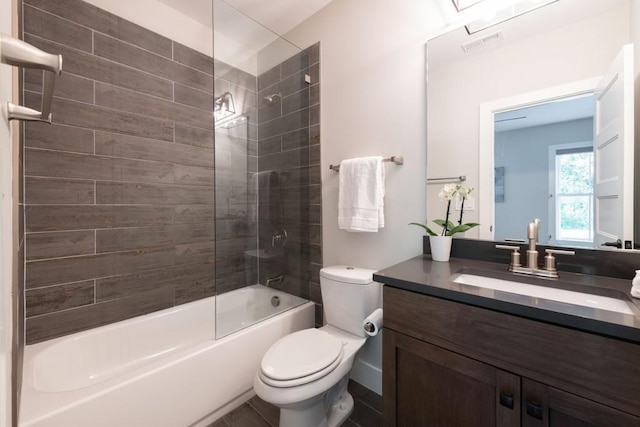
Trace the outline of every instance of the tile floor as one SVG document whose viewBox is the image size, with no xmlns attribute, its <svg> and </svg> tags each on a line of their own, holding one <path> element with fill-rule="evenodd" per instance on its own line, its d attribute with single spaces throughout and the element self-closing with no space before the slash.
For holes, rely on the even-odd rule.
<svg viewBox="0 0 640 427">
<path fill-rule="evenodd" d="M 277 427 L 279 420 L 279 410 L 274 406 L 262 400 L 256 396 L 243 405 L 226 415 L 209 426 L 210 427 Z M 355 400 L 354 410 L 350 417 L 343 425 L 345 427 L 377 427 L 382 425 L 382 397 L 353 381 L 349 382 L 349 390 Z"/>
</svg>

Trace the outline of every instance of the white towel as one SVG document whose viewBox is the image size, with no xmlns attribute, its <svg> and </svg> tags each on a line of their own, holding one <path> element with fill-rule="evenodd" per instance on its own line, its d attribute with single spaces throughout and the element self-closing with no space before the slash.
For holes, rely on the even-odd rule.
<svg viewBox="0 0 640 427">
<path fill-rule="evenodd" d="M 384 180 L 384 168 L 381 156 L 367 157 L 343 160 L 340 164 L 339 175 L 339 186 L 338 217 L 339 228 L 353 232 L 375 232 L 384 227 L 384 205 L 383 201 L 385 189 Z"/>
</svg>

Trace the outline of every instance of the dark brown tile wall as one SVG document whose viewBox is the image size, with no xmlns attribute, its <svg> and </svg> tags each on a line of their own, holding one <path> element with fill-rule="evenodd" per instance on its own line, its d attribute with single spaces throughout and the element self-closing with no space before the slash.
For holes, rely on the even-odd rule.
<svg viewBox="0 0 640 427">
<path fill-rule="evenodd" d="M 195 300 L 215 294 L 214 237 L 214 134 L 212 115 L 214 70 L 211 58 L 79 0 L 25 0 L 22 5 L 24 40 L 46 51 L 63 54 L 64 73 L 57 83 L 52 109 L 54 124 L 28 123 L 24 130 L 24 192 L 26 264 L 26 343 L 33 343 Z M 25 104 L 35 106 L 40 103 L 41 73 L 26 71 L 23 81 Z"/>
<path fill-rule="evenodd" d="M 221 293 L 257 283 L 257 262 L 248 255 L 250 250 L 256 249 L 256 240 L 257 226 L 255 218 L 250 214 L 256 210 L 256 197 L 249 189 L 251 178 L 256 169 L 255 155 L 251 155 L 249 148 L 256 145 L 255 131 L 249 132 L 256 122 L 255 91 L 252 97 L 244 97 L 244 102 L 251 102 L 249 106 L 243 107 L 248 121 L 233 127 L 216 129 L 216 273 L 217 290 Z M 219 78 L 216 82 L 216 91 L 224 92 L 233 88 L 231 81 Z M 237 80 L 238 72 L 224 76 L 233 80 Z M 242 97 L 236 98 L 236 110 Z M 255 76 L 252 81 L 255 89 Z"/>
<path fill-rule="evenodd" d="M 273 258 L 261 260 L 259 268 L 261 282 L 269 278 L 284 273 L 284 282 L 274 285 L 290 293 L 312 299 L 317 304 L 316 325 L 323 325 L 319 281 L 319 272 L 322 262 L 321 254 L 322 248 L 320 183 L 319 80 L 320 47 L 318 43 L 258 76 L 258 103 L 259 113 L 258 136 L 258 169 L 261 174 L 274 173 L 277 178 L 270 181 L 270 185 L 265 184 L 267 180 L 260 180 L 261 185 L 259 199 L 259 248 L 283 251 L 284 259 Z M 272 235 L 283 228 L 287 231 L 287 245 L 272 245 Z M 307 75 L 311 77 L 311 83 L 304 81 Z M 278 94 L 271 102 L 266 98 Z M 278 198 L 282 210 L 278 213 Z"/>
<path fill-rule="evenodd" d="M 291 238 L 284 264 L 287 279 L 283 285 L 288 291 L 320 303 L 318 271 L 321 263 L 319 149 L 319 48 L 317 44 L 258 78 L 79 0 L 23 0 L 23 39 L 46 51 L 64 55 L 64 73 L 58 81 L 52 108 L 54 124 L 28 123 L 24 128 L 24 204 L 26 343 L 33 343 L 188 302 L 258 281 L 258 271 L 266 272 L 246 252 L 255 248 L 258 231 L 257 193 L 249 189 L 256 171 L 281 170 L 288 179 L 284 197 Z M 214 129 L 211 111 L 213 98 L 229 90 L 234 95 L 236 109 L 249 119 L 237 127 Z M 25 104 L 40 106 L 41 73 L 26 71 L 22 80 Z M 269 90 L 283 93 L 276 113 L 265 108 L 263 97 Z M 313 77 L 311 86 L 304 82 L 304 73 Z M 317 324 L 323 323 L 319 305 Z"/>
</svg>

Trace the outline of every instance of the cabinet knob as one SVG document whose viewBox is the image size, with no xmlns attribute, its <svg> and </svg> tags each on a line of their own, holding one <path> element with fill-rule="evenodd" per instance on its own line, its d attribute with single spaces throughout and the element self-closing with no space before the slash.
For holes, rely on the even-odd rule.
<svg viewBox="0 0 640 427">
<path fill-rule="evenodd" d="M 510 409 L 514 409 L 514 397 L 512 393 L 508 392 L 501 392 L 499 396 L 499 401 L 500 405 L 504 406 Z"/>
<path fill-rule="evenodd" d="M 537 419 L 542 420 L 543 418 L 543 409 L 539 402 L 533 401 L 527 401 L 526 406 L 526 411 L 527 415 L 531 416 Z"/>
</svg>

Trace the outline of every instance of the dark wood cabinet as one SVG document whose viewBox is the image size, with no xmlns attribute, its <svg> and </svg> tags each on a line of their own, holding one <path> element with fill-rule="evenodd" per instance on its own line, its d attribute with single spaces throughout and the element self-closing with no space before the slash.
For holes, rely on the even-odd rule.
<svg viewBox="0 0 640 427">
<path fill-rule="evenodd" d="M 522 378 L 522 427 L 582 427 L 605 426 L 640 426 L 640 418 L 584 398 L 563 391 L 529 379 Z"/>
<path fill-rule="evenodd" d="M 385 347 L 391 350 L 384 355 L 394 359 L 385 361 L 385 373 L 388 365 L 395 365 L 393 384 L 395 397 L 394 407 L 391 411 L 385 406 L 385 425 L 412 426 L 473 426 L 478 427 L 513 426 L 520 418 L 520 406 L 518 398 L 520 390 L 520 377 L 491 366 L 387 329 L 384 335 Z"/>
<path fill-rule="evenodd" d="M 631 362 L 640 360 L 639 346 L 575 331 L 555 331 L 563 328 L 534 321 L 384 286 L 383 386 L 385 426 L 563 426 L 640 426 L 640 370 Z M 525 336 L 526 340 L 514 340 L 515 335 Z M 614 360 L 611 355 L 616 353 L 621 356 Z"/>
</svg>

